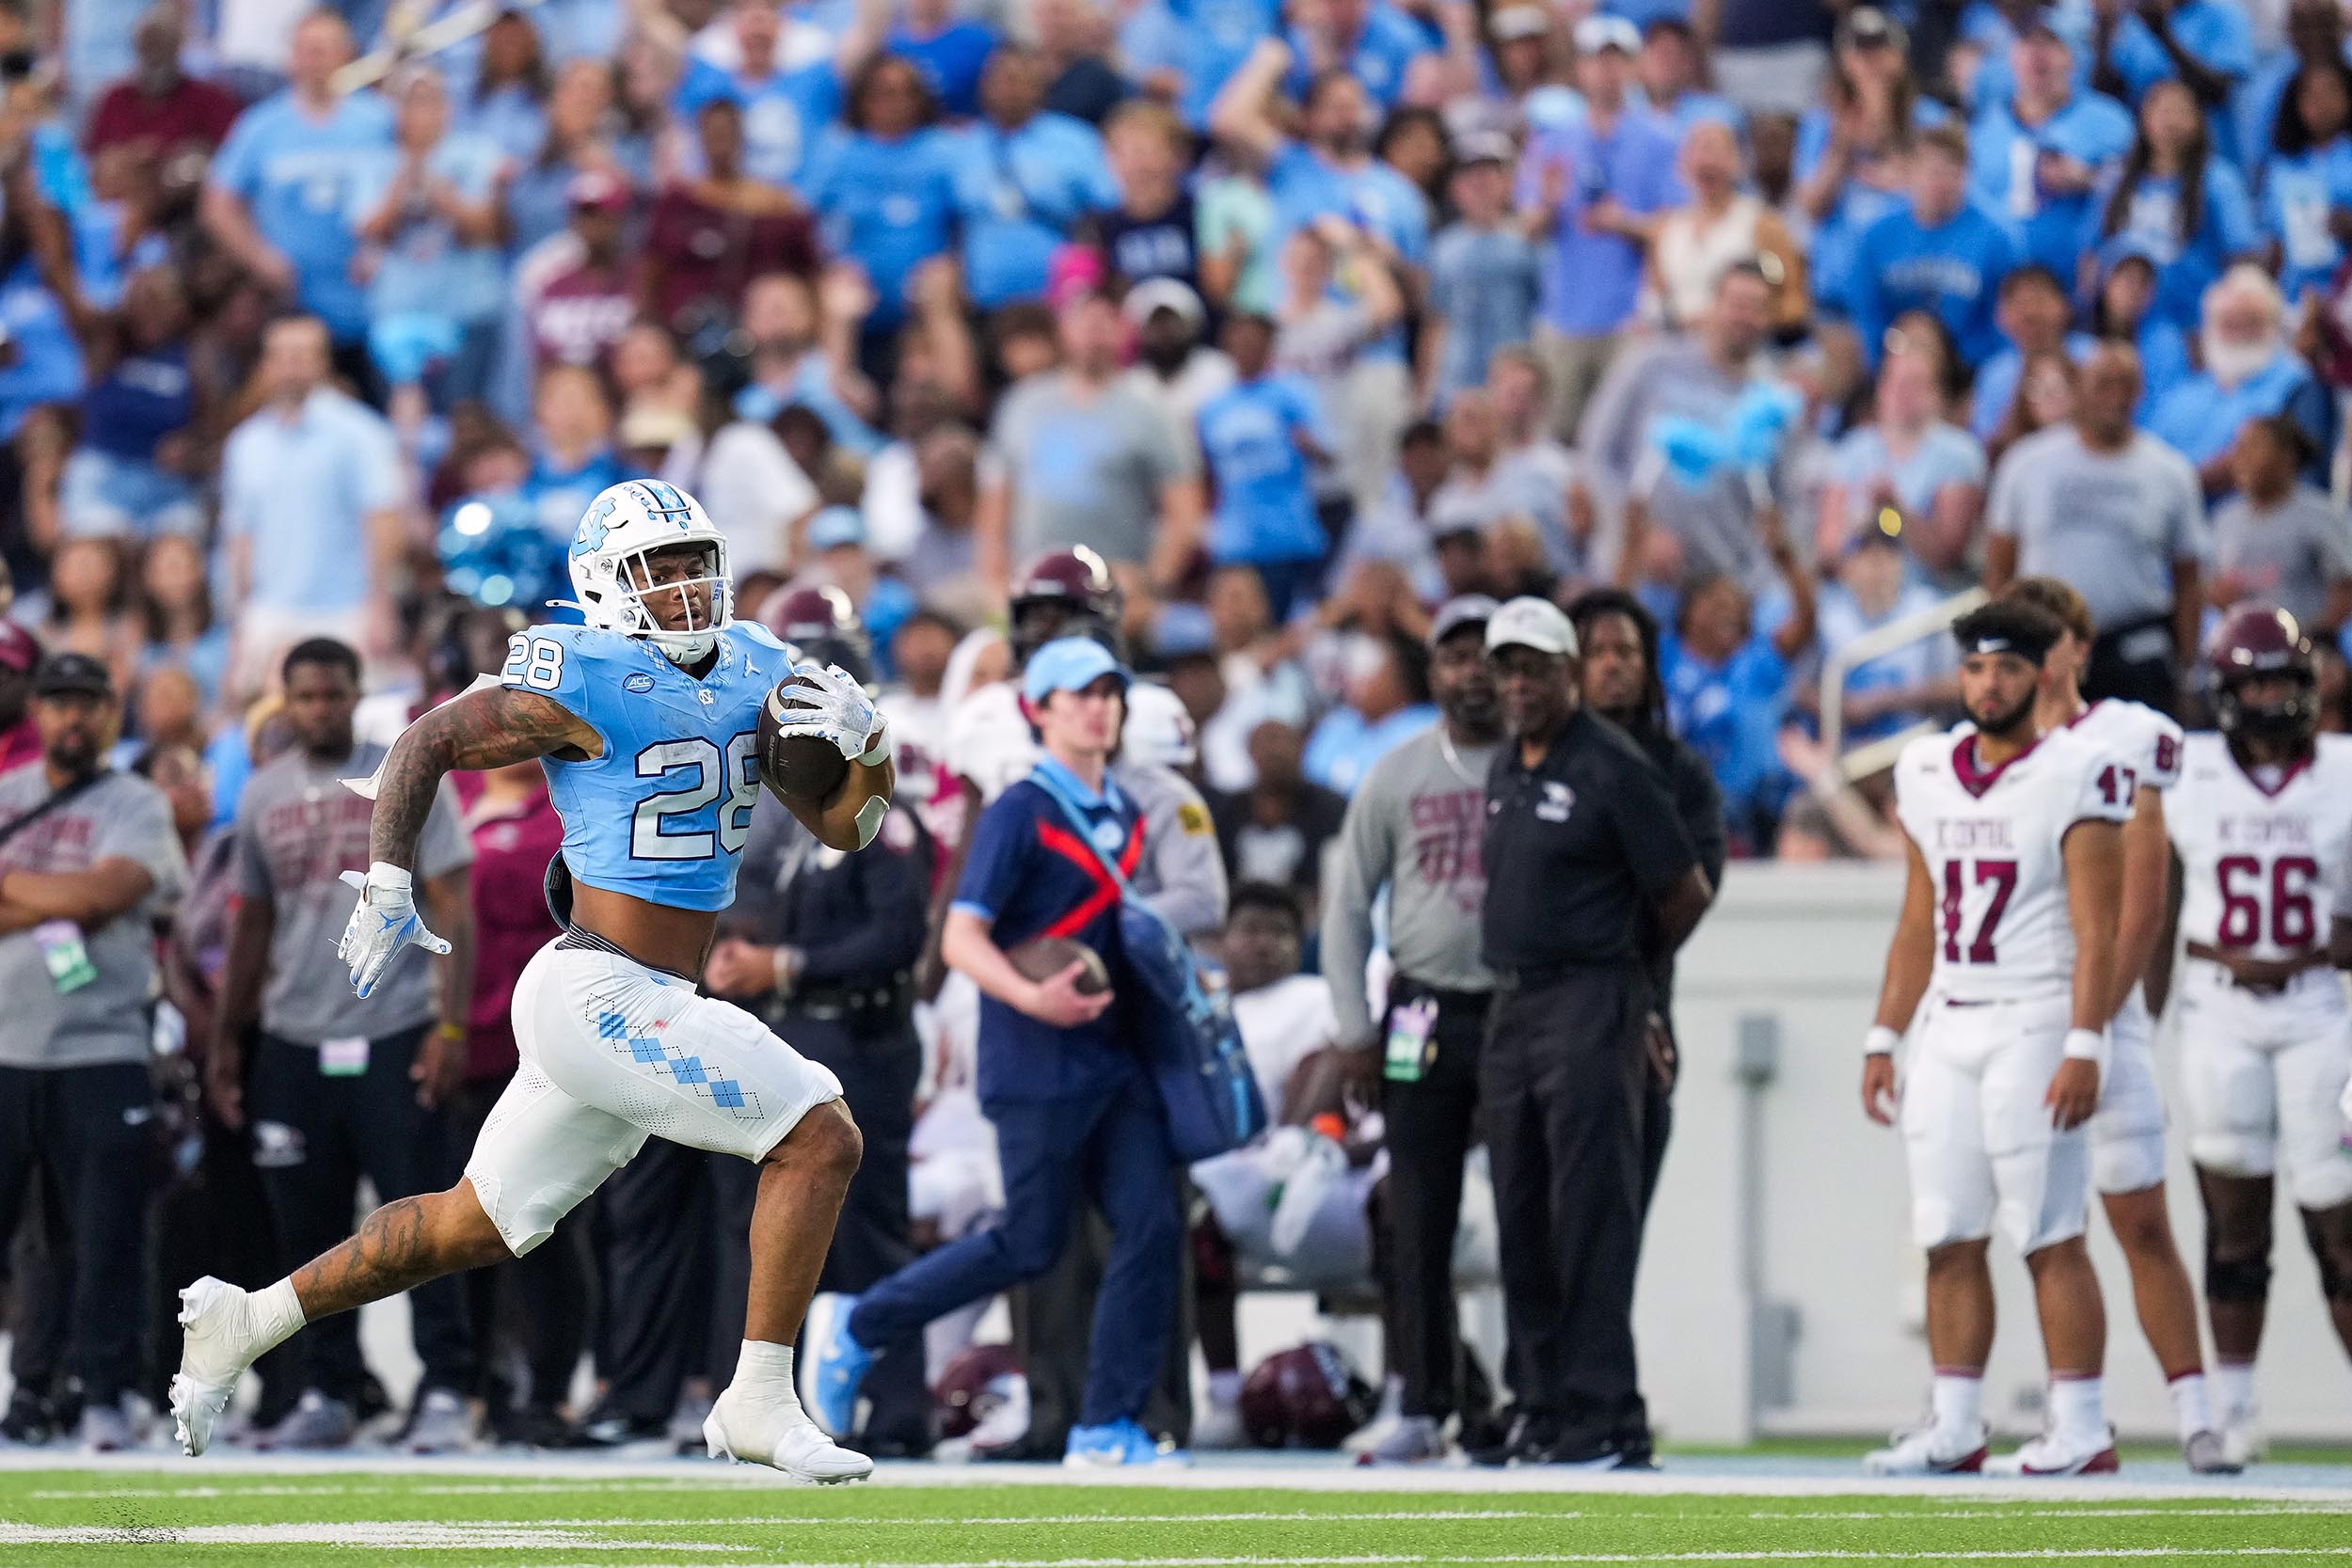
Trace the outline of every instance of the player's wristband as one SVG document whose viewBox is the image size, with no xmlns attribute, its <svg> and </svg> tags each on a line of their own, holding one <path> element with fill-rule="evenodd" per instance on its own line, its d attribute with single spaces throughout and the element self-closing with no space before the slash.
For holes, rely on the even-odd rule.
<svg viewBox="0 0 2352 1568">
<path fill-rule="evenodd" d="M 1864 1055 L 1892 1054 L 1899 1044 L 1900 1034 L 1893 1028 L 1881 1024 L 1872 1026 L 1866 1036 Z"/>
<path fill-rule="evenodd" d="M 2104 1069 L 2108 1056 L 2108 1043 L 2104 1031 L 2075 1028 L 2066 1034 L 2062 1053 L 2068 1059 L 2090 1061 Z"/>
<path fill-rule="evenodd" d="M 894 747 L 890 730 L 885 720 L 880 722 L 869 736 L 865 749 L 855 760 L 868 766 L 878 766 L 892 757 Z"/>
<path fill-rule="evenodd" d="M 413 891 L 413 874 L 409 869 L 383 862 L 372 862 L 366 876 L 368 889 L 384 888 L 406 892 Z"/>
</svg>

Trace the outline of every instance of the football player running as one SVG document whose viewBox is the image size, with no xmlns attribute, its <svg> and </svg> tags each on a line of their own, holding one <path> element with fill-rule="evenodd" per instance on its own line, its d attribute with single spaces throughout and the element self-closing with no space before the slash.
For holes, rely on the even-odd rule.
<svg viewBox="0 0 2352 1568">
<path fill-rule="evenodd" d="M 2206 1225 L 2205 1294 L 2217 1350 L 2214 1382 L 2226 1452 L 2241 1463 L 2260 1456 L 2253 1370 L 2266 1311 L 2276 1181 L 2282 1179 L 2301 1216 L 2337 1335 L 2352 1353 L 2352 1150 L 2343 1145 L 2347 1078 L 2352 1076 L 2352 1016 L 2337 969 L 2352 960 L 2352 738 L 2316 734 L 2319 705 L 2311 644 L 2290 614 L 2265 604 L 2240 604 L 2226 614 L 2207 645 L 2219 732 L 2190 735 L 2166 816 L 2180 879 L 2177 922 L 2186 948 L 2177 988 L 2183 1095 Z"/>
<path fill-rule="evenodd" d="M 2131 786 L 2132 816 L 2123 830 L 2122 904 L 2113 982 L 2118 997 L 2109 1031 L 2110 1050 L 2097 1112 L 2090 1123 L 2092 1184 L 2129 1268 L 2137 1317 L 2167 1382 L 2185 1461 L 2193 1473 L 2233 1473 L 2242 1466 L 2228 1454 L 2212 1415 L 2193 1286 L 2174 1240 L 2164 1194 L 2164 1107 L 2155 1074 L 2152 1016 L 2140 990 L 2167 919 L 2169 861 L 2164 798 L 2178 781 L 2184 733 L 2169 718 L 2138 703 L 2110 698 L 2088 703 L 2079 689 L 2096 626 L 2082 595 L 2058 579 L 2037 576 L 2012 582 L 2002 596 L 2039 607 L 2065 628 L 2049 657 L 2036 719 L 2042 730 L 2065 729 L 2106 752 Z"/>
<path fill-rule="evenodd" d="M 782 734 L 834 744 L 851 766 L 830 801 L 787 803 L 823 845 L 861 848 L 880 826 L 893 778 L 885 722 L 846 673 L 803 663 L 762 627 L 732 621 L 724 537 L 694 500 L 665 483 L 615 484 L 592 502 L 570 546 L 570 575 L 586 625 L 537 626 L 515 635 L 501 679 L 426 712 L 392 746 L 373 784 L 371 863 L 340 951 L 364 998 L 405 946 L 445 950 L 417 914 L 410 868 L 426 810 L 444 773 L 541 759 L 565 832 L 549 889 L 568 928 L 525 967 L 512 1005 L 522 1065 L 485 1123 L 461 1180 L 447 1191 L 389 1203 L 367 1217 L 350 1239 L 259 1292 L 204 1277 L 182 1291 L 185 1347 L 169 1400 L 184 1451 L 201 1454 L 244 1369 L 309 1322 L 405 1291 L 427 1279 L 528 1253 L 653 1134 L 759 1164 L 744 1342 L 736 1374 L 703 1427 L 708 1451 L 824 1483 L 866 1477 L 871 1461 L 834 1444 L 807 1419 L 793 1391 L 792 1350 L 862 1145 L 834 1074 L 802 1057 L 746 1011 L 696 991 L 719 912 L 728 906 L 762 777 L 756 738 L 761 705 L 786 676 L 800 676 L 796 705 L 773 711 Z"/>
<path fill-rule="evenodd" d="M 1867 1116 L 1884 1125 L 1897 1119 L 1896 1047 L 1926 1004 L 1904 1072 L 1899 1109 L 1913 1200 L 1913 1237 L 1928 1253 L 1927 1328 L 1933 1367 L 1930 1419 L 1865 1459 L 1874 1474 L 1918 1474 L 1997 1470 L 2029 1477 L 2114 1470 L 2118 1462 L 2102 1403 L 2105 1312 L 2083 1240 L 2090 1171 L 2086 1124 L 2097 1107 L 2112 1009 L 2122 845 L 2132 798 L 2107 756 L 2064 730 L 2043 734 L 2034 711 L 2044 663 L 2061 627 L 2033 606 L 2001 600 L 1957 621 L 1963 702 L 1975 726 L 1912 742 L 1895 767 L 1897 815 L 1908 839 L 1909 880 L 1865 1055 L 1861 1095 Z M 2024 1257 L 2033 1279 L 2051 1381 L 2049 1429 L 1990 1467 L 1980 1388 L 1995 1320 L 1986 1245 L 1996 1222 Z"/>
</svg>

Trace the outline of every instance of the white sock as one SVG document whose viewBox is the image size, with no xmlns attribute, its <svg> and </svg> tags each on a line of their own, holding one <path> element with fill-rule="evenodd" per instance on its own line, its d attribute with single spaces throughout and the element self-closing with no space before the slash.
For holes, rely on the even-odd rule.
<svg viewBox="0 0 2352 1568">
<path fill-rule="evenodd" d="M 284 1341 L 305 1325 L 307 1320 L 291 1278 L 287 1276 L 275 1284 L 248 1294 L 253 1323 L 262 1336 L 256 1357 Z"/>
<path fill-rule="evenodd" d="M 2109 1436 L 2104 1412 L 2103 1379 L 2097 1376 L 2078 1377 L 2054 1377 L 2049 1388 L 2050 1432 L 2073 1447 L 2092 1446 L 2105 1448 Z"/>
<path fill-rule="evenodd" d="M 2168 1393 L 2173 1405 L 2179 1435 L 2184 1442 L 2199 1433 L 2214 1429 L 2206 1379 L 2201 1371 L 2175 1377 L 2168 1382 Z"/>
<path fill-rule="evenodd" d="M 1243 1374 L 1235 1369 L 1211 1371 L 1208 1377 L 1208 1390 L 1212 1402 L 1220 1407 L 1231 1407 L 1236 1405 L 1244 1382 Z"/>
<path fill-rule="evenodd" d="M 793 1377 L 793 1348 L 789 1345 L 746 1338 L 742 1343 L 738 1365 L 731 1386 L 739 1392 L 771 1398 L 778 1396 L 796 1399 Z"/>
<path fill-rule="evenodd" d="M 1981 1374 L 1978 1372 L 1949 1372 L 1938 1370 L 1931 1379 L 1931 1407 L 1933 1426 L 1938 1433 L 1955 1440 L 1966 1440 L 1973 1446 L 1980 1430 Z"/>
<path fill-rule="evenodd" d="M 2220 1418 L 2225 1425 L 2242 1425 L 2251 1420 L 2256 1411 L 2253 1363 L 2217 1361 L 2209 1373 Z"/>
</svg>

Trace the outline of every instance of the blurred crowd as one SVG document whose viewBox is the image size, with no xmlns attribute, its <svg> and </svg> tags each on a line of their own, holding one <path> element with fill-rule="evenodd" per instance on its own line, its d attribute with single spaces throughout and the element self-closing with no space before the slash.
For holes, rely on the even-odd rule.
<svg viewBox="0 0 2352 1568">
<path fill-rule="evenodd" d="M 2292 610 L 2321 644 L 2328 728 L 2342 727 L 2352 570 L 2343 416 L 2352 362 L 2352 42 L 2339 0 L 0 0 L 0 768 L 39 759 L 28 694 L 42 656 L 85 655 L 121 696 L 117 760 L 165 789 L 194 875 L 166 972 L 194 1038 L 222 974 L 229 831 L 256 760 L 299 739 L 279 675 L 289 647 L 331 635 L 362 656 L 358 733 L 378 740 L 501 658 L 506 637 L 565 595 L 564 552 L 588 499 L 631 475 L 688 488 L 728 533 L 741 614 L 824 587 L 864 624 L 902 737 L 941 759 L 946 713 L 1005 670 L 1002 626 L 1021 562 L 1083 544 L 1118 579 L 1123 637 L 1198 728 L 1195 775 L 1232 878 L 1314 894 L 1348 797 L 1377 757 L 1436 722 L 1427 652 L 1433 610 L 1450 597 L 1627 592 L 1662 626 L 1654 669 L 1668 726 L 1714 773 L 1733 857 L 1899 854 L 1883 808 L 1884 741 L 1949 711 L 1957 689 L 1937 607 L 2024 574 L 2058 576 L 2086 595 L 2101 629 L 2087 686 L 2191 716 L 2196 637 L 2211 608 L 2259 594 Z"/>
</svg>

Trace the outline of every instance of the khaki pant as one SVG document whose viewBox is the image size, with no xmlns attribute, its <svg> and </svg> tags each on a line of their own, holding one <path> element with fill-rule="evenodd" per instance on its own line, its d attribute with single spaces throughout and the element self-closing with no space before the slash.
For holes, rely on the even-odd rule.
<svg viewBox="0 0 2352 1568">
<path fill-rule="evenodd" d="M 1598 388 L 1624 337 L 1618 332 L 1587 336 L 1568 336 L 1546 327 L 1537 329 L 1534 344 L 1549 384 L 1551 423 L 1556 437 L 1565 444 L 1575 447 L 1583 412 Z"/>
</svg>

